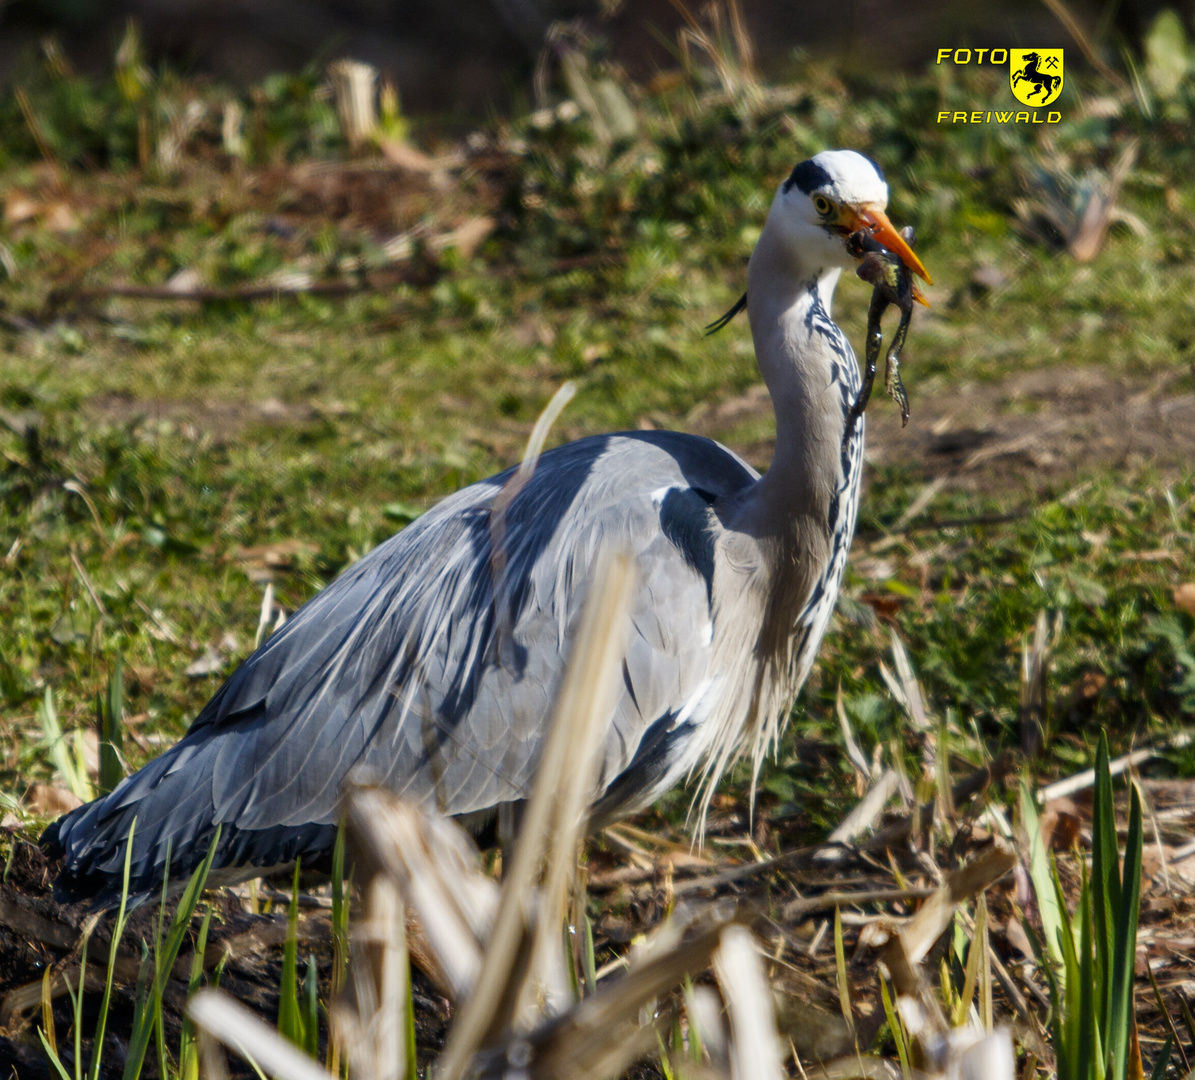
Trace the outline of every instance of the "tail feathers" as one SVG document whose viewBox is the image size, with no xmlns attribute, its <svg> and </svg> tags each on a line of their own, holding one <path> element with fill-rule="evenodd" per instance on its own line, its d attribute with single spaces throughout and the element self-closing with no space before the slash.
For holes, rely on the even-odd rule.
<svg viewBox="0 0 1195 1080">
<path fill-rule="evenodd" d="M 63 856 L 63 868 L 55 885 L 55 897 L 61 901 L 90 900 L 96 908 L 112 908 L 120 903 L 130 830 L 133 836 L 129 862 L 128 902 L 133 905 L 159 897 L 165 878 L 172 892 L 183 887 L 216 842 L 210 883 L 229 884 L 302 859 L 305 865 L 318 865 L 332 850 L 337 826 L 318 822 L 242 828 L 235 819 L 221 822 L 217 839 L 217 814 L 211 795 L 211 748 L 186 739 L 123 783 L 109 795 L 80 807 L 48 827 L 40 840 L 45 851 Z"/>
<path fill-rule="evenodd" d="M 217 845 L 207 885 L 228 885 L 293 864 L 299 858 L 305 867 L 329 870 L 330 857 L 336 834 L 336 825 L 313 824 L 304 826 L 284 826 L 259 830 L 242 830 L 233 825 L 221 825 L 218 838 L 214 826 L 197 837 L 188 848 L 171 857 L 168 878 L 164 861 L 131 866 L 127 902 L 130 908 L 160 897 L 165 879 L 169 896 L 182 889 L 202 862 L 214 840 Z M 101 856 L 111 849 L 98 843 L 92 848 L 75 851 L 56 881 L 53 895 L 61 902 L 89 901 L 94 908 L 102 910 L 118 907 L 123 893 L 123 844 L 112 845 L 120 852 L 120 869 L 115 873 L 101 867 L 108 861 Z"/>
</svg>

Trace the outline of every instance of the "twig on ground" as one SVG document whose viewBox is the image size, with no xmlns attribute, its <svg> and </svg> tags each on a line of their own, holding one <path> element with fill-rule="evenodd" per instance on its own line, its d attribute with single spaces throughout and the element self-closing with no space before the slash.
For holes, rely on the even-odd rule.
<svg viewBox="0 0 1195 1080">
<path fill-rule="evenodd" d="M 1110 775 L 1116 776 L 1145 762 L 1160 756 L 1163 749 L 1180 749 L 1190 745 L 1195 736 L 1188 732 L 1180 732 L 1160 746 L 1136 750 L 1110 762 Z M 1095 779 L 1095 769 L 1084 770 L 1070 777 L 1055 782 L 1038 789 L 1036 796 L 1038 803 L 1045 804 L 1053 800 L 1069 796 L 1093 786 Z"/>
</svg>

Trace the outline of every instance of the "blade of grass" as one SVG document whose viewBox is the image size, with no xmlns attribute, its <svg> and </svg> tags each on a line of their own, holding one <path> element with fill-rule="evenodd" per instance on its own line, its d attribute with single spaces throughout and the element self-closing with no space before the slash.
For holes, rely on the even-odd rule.
<svg viewBox="0 0 1195 1080">
<path fill-rule="evenodd" d="M 1060 907 L 1036 809 L 1034 797 L 1027 781 L 1023 781 L 1021 787 L 1021 804 L 1022 818 L 1029 845 L 1029 872 L 1033 884 L 1047 952 L 1055 964 L 1061 968 L 1064 963 L 1061 941 L 1064 908 Z"/>
<path fill-rule="evenodd" d="M 406 1067 L 405 1080 L 418 1080 L 418 1068 L 413 981 L 414 970 L 411 961 L 410 953 L 408 949 L 407 962 L 407 974 L 405 992 L 405 1039 Z"/>
<path fill-rule="evenodd" d="M 945 1012 L 951 1016 L 961 1007 L 962 996 L 960 991 L 956 989 L 958 971 L 957 972 L 951 958 L 944 955 L 939 961 L 939 990 Z"/>
<path fill-rule="evenodd" d="M 596 963 L 593 933 L 593 926 L 588 914 L 583 914 L 582 919 L 584 933 L 582 957 L 586 996 L 592 996 L 596 991 Z"/>
<path fill-rule="evenodd" d="M 318 1060 L 319 1011 L 318 1002 L 318 971 L 313 954 L 309 959 L 303 985 L 303 1005 L 302 1016 L 304 1040 L 303 1046 L 309 1057 Z"/>
<path fill-rule="evenodd" d="M 150 1001 L 151 1034 L 154 1039 L 159 1063 L 159 1077 L 164 1079 L 169 1076 L 164 1035 L 161 1023 L 161 1003 L 162 937 L 169 886 L 169 870 L 172 859 L 172 845 L 168 840 L 160 901 L 155 924 L 154 955 L 154 983 Z"/>
<path fill-rule="evenodd" d="M 1190 1063 L 1174 1022 L 1167 1007 L 1151 966 L 1147 958 L 1146 965 L 1146 971 L 1160 1012 L 1167 1025 L 1170 1040 L 1173 1046 L 1178 1048 L 1183 1064 L 1182 1070 L 1184 1075 L 1191 1073 Z"/>
<path fill-rule="evenodd" d="M 1038 934 L 1022 912 L 1020 916 L 1022 927 L 1034 953 L 1039 968 L 1046 978 L 1050 1002 L 1049 1028 L 1056 1056 L 1056 1070 L 1059 1080 L 1074 1080 L 1078 1076 L 1071 1067 L 1073 1059 L 1067 1054 L 1067 1043 L 1064 1037 L 1063 1022 L 1063 1001 L 1056 968 L 1046 952 Z"/>
<path fill-rule="evenodd" d="M 293 873 L 292 891 L 288 907 L 287 933 L 284 945 L 277 1027 L 279 1034 L 301 1049 L 305 1045 L 304 1026 L 298 1000 L 297 977 L 297 926 L 300 861 L 296 860 Z"/>
<path fill-rule="evenodd" d="M 835 907 L 834 926 L 834 938 L 836 969 L 836 978 L 840 1007 L 848 1028 L 852 1035 L 856 1032 L 850 998 L 849 983 L 847 977 L 843 932 L 840 908 Z"/>
<path fill-rule="evenodd" d="M 57 1053 L 56 1027 L 53 1015 L 53 997 L 51 992 L 52 974 L 52 968 L 48 965 L 42 975 L 42 993 L 41 997 L 42 1027 L 51 1049 L 56 1057 Z"/>
<path fill-rule="evenodd" d="M 94 921 L 89 921 L 83 932 L 80 948 L 80 961 L 77 992 L 71 999 L 74 1010 L 73 1038 L 74 1046 L 74 1070 L 76 1080 L 82 1080 L 82 1012 L 84 993 L 86 982 L 87 956 L 91 933 L 94 927 Z"/>
<path fill-rule="evenodd" d="M 657 1041 L 659 1049 L 659 1054 L 658 1059 L 660 1067 L 660 1071 L 665 1080 L 676 1080 L 675 1075 L 672 1070 L 671 1065 L 671 1057 L 669 1053 L 668 1048 L 661 1033 L 657 1031 Z"/>
<path fill-rule="evenodd" d="M 981 926 L 977 935 L 981 951 L 979 978 L 979 1009 L 981 1022 L 985 1031 L 991 1032 L 994 1027 L 992 981 L 991 950 L 988 911 L 985 893 L 980 892 L 977 902 L 977 923 Z"/>
<path fill-rule="evenodd" d="M 912 1080 L 912 1072 L 908 1044 L 903 1024 L 895 1010 L 886 979 L 880 978 L 880 985 L 882 1002 L 889 1029 L 895 1044 L 900 1063 L 903 1080 Z"/>
<path fill-rule="evenodd" d="M 1120 890 L 1118 848 L 1107 738 L 1102 732 L 1097 746 L 1092 818 L 1092 883 L 1095 983 L 1100 991 L 1097 1016 L 1097 1028 L 1106 1034 L 1110 1021 L 1113 943 L 1115 928 L 1115 911 L 1119 908 Z"/>
<path fill-rule="evenodd" d="M 1092 892 L 1085 866 L 1080 859 L 1082 877 L 1080 895 L 1076 914 L 1080 921 L 1080 934 L 1077 977 L 1067 1003 L 1068 1010 L 1078 1015 L 1073 1025 L 1075 1042 L 1072 1053 L 1077 1077 L 1085 1078 L 1090 1075 L 1092 1064 L 1099 1059 L 1100 1039 L 1096 1029 L 1097 989 L 1093 982 L 1094 954 L 1093 945 Z M 1075 992 L 1079 998 L 1077 1008 L 1073 999 Z"/>
<path fill-rule="evenodd" d="M 685 1056 L 685 1042 L 680 1013 L 678 1012 L 671 1029 L 668 1045 L 669 1056 L 682 1060 Z"/>
<path fill-rule="evenodd" d="M 72 987 L 70 983 L 69 978 L 65 978 L 66 989 L 71 1005 L 71 1012 L 74 1023 L 71 1031 L 78 1031 L 78 1022 L 81 1004 L 81 993 L 76 993 L 77 987 Z M 78 1060 L 77 1046 L 76 1049 L 75 1057 L 76 1061 L 76 1075 L 75 1080 L 78 1080 L 77 1070 Z"/>
<path fill-rule="evenodd" d="M 962 1025 L 971 1009 L 980 972 L 980 959 L 985 956 L 986 907 L 977 905 L 974 930 L 971 936 L 964 976 L 963 988 L 953 1013 L 952 1025 L 956 1027 Z"/>
<path fill-rule="evenodd" d="M 700 1025 L 696 1019 L 695 994 L 691 976 L 686 975 L 683 986 L 683 993 L 686 1014 L 689 1019 L 688 1029 L 689 1045 L 689 1056 L 693 1062 L 700 1064 L 704 1060 L 703 1044 Z"/>
<path fill-rule="evenodd" d="M 578 968 L 578 955 L 579 948 L 576 941 L 577 929 L 575 925 L 571 926 L 566 923 L 562 926 L 562 955 L 573 1001 L 581 1001 L 581 986 Z"/>
<path fill-rule="evenodd" d="M 86 732 L 79 728 L 75 728 L 69 734 L 68 743 L 73 753 L 75 774 L 78 778 L 79 790 L 87 792 L 86 799 L 94 798 L 94 787 L 91 783 L 89 775 Z"/>
<path fill-rule="evenodd" d="M 199 1066 L 199 1057 L 193 1022 L 184 1015 L 180 1037 L 179 1070 L 182 1080 L 198 1080 Z M 213 907 L 208 904 L 193 953 L 187 993 L 188 1000 L 198 991 L 203 981 L 203 960 L 205 954 Z"/>
<path fill-rule="evenodd" d="M 1163 1080 L 1167 1071 L 1173 1047 L 1173 1043 L 1172 1036 L 1167 1035 L 1157 1059 L 1150 1074 L 1150 1080 Z"/>
<path fill-rule="evenodd" d="M 1143 835 L 1141 802 L 1137 786 L 1131 783 L 1129 824 L 1115 930 L 1111 995 L 1111 1013 L 1107 1039 L 1108 1075 L 1112 1080 L 1124 1080 L 1128 1075 L 1132 1021 L 1134 1016 L 1133 995 L 1136 938 L 1139 914 Z"/>
<path fill-rule="evenodd" d="M 142 944 L 142 957 L 134 994 L 134 1013 L 128 1052 L 122 1080 L 138 1080 L 143 1066 L 144 1056 L 148 1045 L 149 1027 L 147 1016 L 150 1012 L 150 997 L 149 976 L 150 970 L 149 949 L 143 939 Z"/>
<path fill-rule="evenodd" d="M 48 1057 L 58 1073 L 62 1080 L 74 1080 L 59 1058 L 55 1048 L 51 1044 L 42 1028 L 38 1028 L 38 1034 L 40 1039 Z"/>
<path fill-rule="evenodd" d="M 122 761 L 123 743 L 122 727 L 123 721 L 123 678 L 121 657 L 118 652 L 109 678 L 106 695 L 97 701 L 97 711 L 99 746 L 99 790 L 101 794 L 106 794 L 114 789 L 125 777 Z"/>
<path fill-rule="evenodd" d="M 1084 998 L 1086 990 L 1080 979 L 1080 969 L 1072 921 L 1067 909 L 1065 895 L 1055 862 L 1051 859 L 1051 885 L 1062 923 L 1058 936 L 1059 947 L 1063 957 L 1063 965 L 1059 982 L 1062 1001 L 1061 1031 L 1067 1054 L 1068 1061 L 1079 1063 L 1084 1049 L 1080 1044 L 1081 1007 L 1076 1007 Z M 1086 1072 L 1076 1063 L 1075 1078 L 1087 1076 Z"/>
<path fill-rule="evenodd" d="M 339 824 L 333 850 L 331 891 L 332 889 L 332 916 L 333 966 L 331 976 L 332 999 L 341 993 L 345 984 L 348 959 L 348 907 L 346 903 L 345 874 L 345 822 L 343 816 Z M 329 1072 L 335 1076 L 341 1075 L 342 1050 L 340 1037 L 335 1025 L 330 1025 L 326 1066 Z"/>
<path fill-rule="evenodd" d="M 89 801 L 95 796 L 85 772 L 80 773 L 76 762 L 72 757 L 59 722 L 51 687 L 47 685 L 38 709 L 38 715 L 48 751 L 56 770 L 70 791 L 84 801 Z"/>
<path fill-rule="evenodd" d="M 94 1080 L 99 1078 L 101 1061 L 118 951 L 125 927 L 130 876 L 132 846 L 137 819 L 133 818 L 128 834 L 123 869 L 121 898 L 109 945 L 108 963 L 104 993 L 97 1019 L 89 1076 Z"/>
<path fill-rule="evenodd" d="M 124 1074 L 124 1080 L 137 1080 L 141 1073 L 150 1038 L 156 1036 L 162 1077 L 168 1075 L 165 1049 L 162 1006 L 163 995 L 209 873 L 219 841 L 221 830 L 218 825 L 204 860 L 192 875 L 180 899 L 164 944 L 160 945 L 163 910 L 159 911 L 157 940 L 155 944 L 153 984 L 148 988 L 145 1008 L 136 1012 Z M 164 873 L 162 908 L 168 885 L 168 873 Z M 170 862 L 168 848 L 167 869 Z"/>
</svg>

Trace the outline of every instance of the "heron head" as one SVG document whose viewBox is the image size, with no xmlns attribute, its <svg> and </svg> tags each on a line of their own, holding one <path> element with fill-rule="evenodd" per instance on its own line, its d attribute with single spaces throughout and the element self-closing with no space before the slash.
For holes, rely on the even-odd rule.
<svg viewBox="0 0 1195 1080">
<path fill-rule="evenodd" d="M 878 165 L 869 158 L 850 150 L 823 151 L 797 165 L 778 191 L 773 210 L 786 234 L 807 263 L 811 259 L 821 265 L 849 269 L 858 262 L 858 257 L 849 251 L 846 242 L 850 234 L 867 229 L 880 244 L 897 254 L 908 268 L 929 283 L 931 279 L 921 262 L 887 217 L 888 186 Z"/>
</svg>

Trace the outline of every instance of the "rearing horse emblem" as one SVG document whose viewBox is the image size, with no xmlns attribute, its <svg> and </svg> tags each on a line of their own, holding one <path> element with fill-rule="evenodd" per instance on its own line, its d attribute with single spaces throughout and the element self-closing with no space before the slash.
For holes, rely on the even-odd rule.
<svg viewBox="0 0 1195 1080">
<path fill-rule="evenodd" d="M 1058 97 L 1063 85 L 1063 49 L 1010 49 L 1010 60 L 1009 64 L 1011 89 L 1015 97 L 1026 105 L 1036 107 L 1048 105 Z"/>
</svg>

